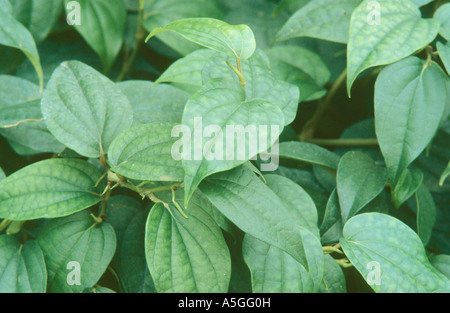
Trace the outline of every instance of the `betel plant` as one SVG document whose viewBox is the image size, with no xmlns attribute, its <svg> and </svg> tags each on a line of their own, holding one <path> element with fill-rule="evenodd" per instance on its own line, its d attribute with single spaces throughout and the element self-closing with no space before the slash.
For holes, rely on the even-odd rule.
<svg viewBox="0 0 450 313">
<path fill-rule="evenodd" d="M 76 1 L 0 0 L 0 121 L 0 165 L 8 175 L 0 174 L 0 292 L 340 292 L 373 290 L 377 292 L 450 292 L 450 214 L 449 210 L 450 108 L 450 44 L 450 5 L 444 1 L 369 0 L 189 0 L 82 0 Z M 254 138 L 245 137 L 243 149 L 219 150 L 227 125 L 255 128 L 267 140 L 254 151 L 246 148 Z M 260 168 L 279 157 L 280 165 L 270 172 L 260 172 Z M 200 144 L 200 158 L 186 158 L 186 151 L 197 151 Z"/>
</svg>

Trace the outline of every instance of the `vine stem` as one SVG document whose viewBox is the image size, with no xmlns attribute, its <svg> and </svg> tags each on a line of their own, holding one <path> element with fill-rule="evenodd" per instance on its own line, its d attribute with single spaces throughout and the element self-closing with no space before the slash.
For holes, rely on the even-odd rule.
<svg viewBox="0 0 450 313">
<path fill-rule="evenodd" d="M 303 140 L 306 142 L 318 145 L 325 146 L 364 146 L 362 147 L 371 146 L 378 146 L 378 140 L 374 138 L 370 138 L 368 139 L 362 138 L 364 139 L 309 139 Z"/>
<path fill-rule="evenodd" d="M 12 221 L 13 220 L 4 219 L 0 224 L 0 233 L 6 229 Z"/>
<path fill-rule="evenodd" d="M 324 100 L 320 101 L 312 118 L 306 123 L 300 135 L 300 141 L 307 141 L 307 139 L 312 138 L 314 134 L 318 124 L 319 124 L 322 117 L 335 95 L 345 81 L 347 74 L 347 69 L 344 70 L 337 79 L 334 83 Z"/>
</svg>

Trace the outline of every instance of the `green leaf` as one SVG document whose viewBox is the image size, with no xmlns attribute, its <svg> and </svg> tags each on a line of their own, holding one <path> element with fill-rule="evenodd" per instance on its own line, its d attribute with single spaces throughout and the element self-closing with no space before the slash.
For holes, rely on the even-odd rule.
<svg viewBox="0 0 450 313">
<path fill-rule="evenodd" d="M 425 186 L 421 185 L 418 189 L 416 193 L 417 216 L 416 220 L 417 224 L 417 233 L 425 246 L 428 243 L 431 237 L 436 219 L 436 206 L 432 195 L 428 189 Z"/>
<path fill-rule="evenodd" d="M 299 102 L 312 100 L 316 98 L 321 98 L 326 91 L 323 86 L 330 80 L 330 72 L 325 64 L 319 55 L 302 47 L 290 45 L 285 45 L 274 47 L 267 52 L 270 59 L 273 72 L 277 78 L 295 85 L 299 88 L 301 97 Z"/>
<path fill-rule="evenodd" d="M 200 198 L 192 197 L 189 209 L 185 211 L 188 218 L 182 217 L 172 204 L 171 207 L 173 217 L 161 203 L 156 204 L 151 210 L 147 221 L 145 249 L 149 268 L 158 292 L 189 292 L 227 292 L 231 273 L 231 263 L 230 254 L 220 229 L 209 214 L 202 208 L 204 204 Z"/>
<path fill-rule="evenodd" d="M 0 293 L 45 293 L 47 286 L 47 272 L 43 254 L 38 244 L 34 240 L 27 241 L 23 246 L 14 236 L 2 235 L 0 238 Z"/>
<path fill-rule="evenodd" d="M 446 3 L 446 4 L 441 5 L 436 11 L 433 18 L 437 20 L 441 23 L 440 26 L 439 32 L 442 36 L 448 40 L 450 40 L 450 3 Z"/>
<path fill-rule="evenodd" d="M 4 172 L 0 166 L 0 181 L 6 178 L 6 176 Z"/>
<path fill-rule="evenodd" d="M 442 273 L 449 279 L 450 279 L 450 255 L 435 255 L 430 258 L 430 260 L 431 264 Z"/>
<path fill-rule="evenodd" d="M 133 109 L 134 120 L 133 124 L 134 126 L 142 124 L 155 123 L 167 123 L 165 122 L 177 123 L 181 122 L 183 112 L 185 104 L 188 100 L 189 94 L 177 88 L 164 84 L 152 84 L 151 82 L 143 81 L 130 81 L 121 82 L 117 84 L 119 88 L 127 97 Z"/>
<path fill-rule="evenodd" d="M 243 231 L 254 237 L 280 249 L 288 254 L 301 264 L 309 271 L 305 249 L 303 245 L 302 233 L 307 230 L 300 226 L 301 221 L 298 220 L 298 215 L 293 215 L 278 196 L 269 188 L 248 168 L 242 167 L 229 171 L 217 174 L 209 178 L 202 183 L 199 189 L 218 210 L 222 212 L 227 218 Z"/>
<path fill-rule="evenodd" d="M 450 160 L 446 168 L 442 174 L 439 181 L 439 185 L 442 186 L 444 185 L 444 182 L 449 175 L 450 177 Z"/>
<path fill-rule="evenodd" d="M 406 168 L 400 176 L 398 181 L 392 191 L 391 196 L 393 202 L 396 208 L 398 208 L 407 200 L 418 190 L 422 183 L 423 179 L 423 173 L 420 169 L 416 168 L 412 168 L 410 169 Z"/>
<path fill-rule="evenodd" d="M 155 287 L 149 272 L 145 256 L 145 227 L 148 211 L 142 209 L 142 204 L 137 200 L 121 195 L 110 197 L 108 202 L 106 212 L 107 220 L 113 227 L 116 233 L 117 239 L 117 250 L 112 263 L 120 279 L 121 284 L 125 293 L 152 293 L 156 291 Z"/>
<path fill-rule="evenodd" d="M 332 152 L 326 149 L 316 145 L 303 142 L 293 141 L 289 142 L 284 142 L 280 143 L 279 148 L 279 152 L 280 158 L 285 158 L 320 166 L 326 168 L 333 169 L 333 170 L 337 169 L 339 162 L 339 156 Z"/>
<path fill-rule="evenodd" d="M 394 293 L 450 292 L 450 281 L 430 264 L 421 241 L 415 232 L 402 222 L 388 215 L 377 213 L 364 213 L 351 218 L 345 225 L 340 243 L 346 256 L 371 286 L 375 292 Z M 379 270 L 381 280 L 377 281 L 377 269 Z"/>
<path fill-rule="evenodd" d="M 327 232 L 329 230 L 339 222 L 341 222 L 341 212 L 339 204 L 339 200 L 338 195 L 336 189 L 334 189 L 329 198 L 326 206 L 324 215 L 322 223 L 320 227 L 320 233 L 323 234 Z"/>
<path fill-rule="evenodd" d="M 446 97 L 442 97 L 442 91 L 446 89 L 447 79 L 439 67 L 434 63 L 428 65 L 416 57 L 411 57 L 384 68 L 377 79 L 375 86 L 375 121 L 377 138 L 387 166 L 392 185 L 395 186 L 402 172 L 411 162 L 415 160 L 431 141 L 439 126 L 446 104 Z"/>
<path fill-rule="evenodd" d="M 310 2 L 298 10 L 286 23 L 282 28 L 277 35 L 276 40 L 281 41 L 304 36 L 344 43 L 348 41 L 348 33 L 350 17 L 355 9 L 361 2 L 361 0 L 316 0 Z"/>
<path fill-rule="evenodd" d="M 337 190 L 341 212 L 341 217 L 344 222 L 357 213 L 372 200 L 383 191 L 388 178 L 386 169 L 376 165 L 374 161 L 367 155 L 358 151 L 350 151 L 341 158 L 337 172 Z"/>
<path fill-rule="evenodd" d="M 0 8 L 0 45 L 3 45 L 21 50 L 32 64 L 38 76 L 41 90 L 43 89 L 43 73 L 39 55 L 33 38 L 29 31 L 18 21 L 13 16 L 10 7 L 2 5 Z"/>
<path fill-rule="evenodd" d="M 256 48 L 256 44 L 254 35 L 251 29 L 246 25 L 231 25 L 219 20 L 211 18 L 187 18 L 174 21 L 163 27 L 159 27 L 154 29 L 147 38 L 147 40 L 156 35 L 164 32 L 171 31 L 175 32 L 190 41 L 210 49 L 224 53 L 231 57 L 239 59 L 247 59 L 252 56 Z"/>
<path fill-rule="evenodd" d="M 448 43 L 445 45 L 438 41 L 437 46 L 439 54 L 439 55 L 444 65 L 447 70 L 447 74 L 448 72 L 450 75 L 450 43 Z"/>
<path fill-rule="evenodd" d="M 39 87 L 33 83 L 29 81 L 15 76 L 7 75 L 0 75 L 0 108 L 2 108 L 20 103 L 24 103 L 40 99 L 41 95 L 39 91 Z"/>
<path fill-rule="evenodd" d="M 77 0 L 81 11 L 79 12 L 81 20 L 79 26 L 75 23 L 73 26 L 77 32 L 81 35 L 93 50 L 100 56 L 105 72 L 109 70 L 122 46 L 126 19 L 126 9 L 123 1 L 95 0 Z M 65 0 L 65 10 L 69 20 L 72 14 L 77 13 L 73 7 L 67 5 L 71 0 Z"/>
<path fill-rule="evenodd" d="M 142 23 L 146 30 L 150 32 L 154 29 L 163 25 L 167 25 L 170 22 L 184 18 L 202 17 L 221 18 L 222 16 L 222 11 L 216 1 L 206 0 L 192 0 L 188 1 L 182 0 L 145 0 L 144 15 L 144 19 Z M 180 36 L 174 33 L 164 33 L 159 35 L 158 34 L 158 39 L 182 55 L 186 55 L 196 50 L 198 46 L 185 40 L 180 40 Z"/>
<path fill-rule="evenodd" d="M 411 0 L 411 2 L 413 2 L 416 6 L 420 7 L 425 5 L 431 2 L 433 0 Z"/>
<path fill-rule="evenodd" d="M 65 216 L 92 206 L 101 201 L 100 195 L 102 186 L 96 187 L 94 186 L 102 174 L 92 165 L 83 160 L 71 159 L 49 159 L 34 163 L 14 173 L 0 182 L 0 217 L 13 220 L 29 220 L 41 218 L 52 218 Z"/>
<path fill-rule="evenodd" d="M 151 123 L 134 127 L 122 133 L 113 141 L 108 152 L 108 160 L 111 166 L 111 170 L 128 178 L 139 180 L 158 181 L 183 181 L 184 174 L 181 162 L 173 158 L 172 149 L 178 139 L 171 136 L 173 129 L 177 124 L 173 123 Z"/>
<path fill-rule="evenodd" d="M 204 178 L 214 173 L 231 169 L 242 164 L 259 153 L 264 152 L 276 142 L 284 126 L 284 115 L 277 105 L 262 99 L 246 100 L 245 92 L 238 82 L 230 79 L 220 78 L 215 78 L 210 80 L 196 93 L 188 101 L 184 112 L 182 125 L 184 125 L 182 141 L 184 149 L 181 156 L 184 171 L 185 197 L 185 203 L 188 203 L 190 197 Z M 238 142 L 235 147 L 234 141 Z"/>
<path fill-rule="evenodd" d="M 45 90 L 41 104 L 43 116 L 49 130 L 58 140 L 73 150 L 86 157 L 96 158 L 107 151 L 112 141 L 117 135 L 131 126 L 133 121 L 133 111 L 125 95 L 107 78 L 89 66 L 77 61 L 63 62 L 53 74 Z"/>
<path fill-rule="evenodd" d="M 322 284 L 319 290 L 320 293 L 346 293 L 346 280 L 343 272 L 341 268 L 334 259 L 334 258 L 329 255 L 325 255 L 325 266 L 324 275 L 323 279 Z"/>
<path fill-rule="evenodd" d="M 305 232 L 301 234 L 305 248 L 306 256 L 309 268 L 307 272 L 304 267 L 288 254 L 279 249 L 249 235 L 245 235 L 243 245 L 243 256 L 246 263 L 250 269 L 252 277 L 252 290 L 256 293 L 310 293 L 317 292 L 320 286 L 324 273 L 324 258 L 323 253 L 319 239 L 310 232 Z"/>
<path fill-rule="evenodd" d="M 277 105 L 282 110 L 285 117 L 285 125 L 290 124 L 296 117 L 300 95 L 298 88 L 294 85 L 278 79 L 275 76 L 271 71 L 270 62 L 266 54 L 262 50 L 258 49 L 249 60 L 245 60 L 241 63 L 243 75 L 246 81 L 245 94 L 246 92 L 246 100 L 263 99 Z M 239 82 L 238 77 L 230 67 L 225 63 L 223 54 L 218 53 L 211 58 L 202 71 L 203 84 L 214 78 L 227 78 Z M 230 58 L 228 62 L 232 64 L 236 61 Z"/>
<path fill-rule="evenodd" d="M 365 0 L 361 4 L 354 12 L 351 17 L 347 55 L 348 64 L 347 89 L 349 95 L 352 86 L 358 75 L 366 69 L 376 66 L 389 64 L 400 60 L 416 52 L 424 47 L 436 37 L 439 27 L 439 22 L 432 19 L 422 19 L 419 9 L 409 0 L 398 0 L 394 1 L 386 0 L 381 0 L 377 1 L 378 5 L 370 4 L 371 0 Z M 393 92 L 398 89 L 392 88 Z"/>
<path fill-rule="evenodd" d="M 60 14 L 63 8 L 62 4 L 62 0 L 12 0 L 13 14 L 16 18 L 19 21 L 28 28 L 37 43 L 42 42 L 50 32 L 57 21 Z"/>
<path fill-rule="evenodd" d="M 37 240 L 44 254 L 48 272 L 48 288 L 49 292 L 58 293 L 64 293 L 71 292 L 78 293 L 93 287 L 99 280 L 106 270 L 110 262 L 114 255 L 116 247 L 116 238 L 113 227 L 109 224 L 104 222 L 99 225 L 96 224 L 90 215 L 89 211 L 84 211 L 65 217 L 51 220 L 44 227 L 38 236 Z M 80 278 L 77 282 L 77 276 Z"/>
</svg>

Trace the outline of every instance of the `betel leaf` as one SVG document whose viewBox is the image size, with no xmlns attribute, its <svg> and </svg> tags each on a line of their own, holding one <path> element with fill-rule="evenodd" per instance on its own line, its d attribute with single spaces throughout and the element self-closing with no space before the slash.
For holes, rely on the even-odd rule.
<svg viewBox="0 0 450 313">
<path fill-rule="evenodd" d="M 252 56 L 256 48 L 256 44 L 254 35 L 251 29 L 246 25 L 232 25 L 216 19 L 210 18 L 187 18 L 174 21 L 163 27 L 156 28 L 148 35 L 147 40 L 156 35 L 164 32 L 171 31 L 175 32 L 188 40 L 205 47 L 217 51 L 222 52 L 231 57 L 239 59 L 247 59 Z"/>
<path fill-rule="evenodd" d="M 405 292 L 450 292 L 450 280 L 432 266 L 427 257 L 426 252 L 421 241 L 415 232 L 402 222 L 388 215 L 377 213 L 364 213 L 351 218 L 345 225 L 340 243 L 346 256 L 366 280 L 375 292 L 394 292 L 398 293 Z"/>
<path fill-rule="evenodd" d="M 441 23 L 440 26 L 439 32 L 442 36 L 448 40 L 450 40 L 450 3 L 446 3 L 446 4 L 441 5 L 436 11 L 433 18 L 437 20 Z"/>
<path fill-rule="evenodd" d="M 404 169 L 417 158 L 430 142 L 438 129 L 447 101 L 446 97 L 442 95 L 442 90 L 446 90 L 447 79 L 441 69 L 434 63 L 428 64 L 415 57 L 410 57 L 391 65 L 382 70 L 377 79 L 375 86 L 375 119 L 376 133 L 388 170 L 392 185 L 395 185 Z"/>
<path fill-rule="evenodd" d="M 13 220 L 28 220 L 42 218 L 51 218 L 65 216 L 92 206 L 101 201 L 102 186 L 95 187 L 96 183 L 101 176 L 101 172 L 92 165 L 85 161 L 76 159 L 50 159 L 34 163 L 14 173 L 0 182 L 0 217 Z"/>
<path fill-rule="evenodd" d="M 177 141 L 177 137 L 172 136 L 173 130 L 178 124 L 172 123 L 153 123 L 149 124 L 145 124 L 134 127 L 122 133 L 113 141 L 108 152 L 108 160 L 111 166 L 111 170 L 128 178 L 140 180 L 157 181 L 183 181 L 184 174 L 181 161 L 174 158 L 172 151 L 173 147 Z"/>
<path fill-rule="evenodd" d="M 334 259 L 334 258 L 329 255 L 325 255 L 325 267 L 323 280 L 321 286 L 319 290 L 320 293 L 344 293 L 347 291 L 346 284 L 346 279 L 343 272 L 341 268 Z"/>
<path fill-rule="evenodd" d="M 350 17 L 355 9 L 361 2 L 361 0 L 315 0 L 310 2 L 301 8 L 289 19 L 276 36 L 276 41 L 281 41 L 304 36 L 344 43 L 348 41 L 348 32 L 350 21 Z"/>
<path fill-rule="evenodd" d="M 444 65 L 447 70 L 447 74 L 448 72 L 450 75 L 450 43 L 448 43 L 445 45 L 438 41 L 437 46 L 439 54 L 439 55 Z"/>
<path fill-rule="evenodd" d="M 0 238 L 0 293 L 45 293 L 47 288 L 47 272 L 43 254 L 38 244 L 34 240 L 27 241 L 23 246 L 15 236 L 2 235 Z"/>
<path fill-rule="evenodd" d="M 220 229 L 210 215 L 202 209 L 203 204 L 200 198 L 193 197 L 188 210 L 184 210 L 189 218 L 184 218 L 173 205 L 170 206 L 172 214 L 160 203 L 155 205 L 151 210 L 147 221 L 145 249 L 148 266 L 158 292 L 227 292 L 231 273 L 231 261 L 229 251 Z M 183 199 L 181 193 L 179 199 Z"/>
<path fill-rule="evenodd" d="M 6 176 L 2 168 L 0 168 L 0 181 L 4 179 L 5 177 L 6 179 Z"/>
<path fill-rule="evenodd" d="M 149 272 L 145 256 L 145 227 L 148 211 L 143 209 L 140 202 L 132 198 L 125 196 L 120 195 L 113 196 L 109 199 L 106 212 L 107 220 L 113 227 L 116 233 L 117 241 L 117 249 L 112 264 L 119 278 L 124 292 L 129 293 L 151 293 L 155 292 L 155 287 Z"/>
<path fill-rule="evenodd" d="M 7 4 L 0 7 L 0 45 L 3 45 L 21 50 L 32 64 L 38 76 L 41 90 L 43 87 L 43 72 L 38 51 L 37 50 L 36 45 L 32 36 L 28 30 L 18 21 L 12 16 L 11 8 L 8 1 Z"/>
<path fill-rule="evenodd" d="M 78 0 L 78 5 L 74 7 L 70 5 L 70 0 L 64 0 L 65 8 L 68 20 L 75 14 L 79 13 L 79 25 L 76 21 L 76 15 L 72 25 L 76 30 L 86 41 L 89 45 L 100 57 L 105 71 L 109 70 L 122 46 L 126 19 L 126 9 L 123 1 L 95 0 L 96 1 L 84 0 Z M 79 12 L 75 10 L 79 8 Z"/>
<path fill-rule="evenodd" d="M 365 70 L 375 66 L 389 64 L 395 62 L 404 58 L 423 48 L 435 38 L 439 29 L 439 22 L 432 19 L 423 19 L 418 8 L 409 0 L 398 0 L 394 1 L 386 0 L 380 0 L 376 2 L 369 0 L 364 0 L 354 12 L 351 17 L 347 55 L 348 64 L 347 81 L 347 90 L 349 95 L 352 86 L 358 75 Z"/>
<path fill-rule="evenodd" d="M 29 29 L 35 40 L 38 44 L 44 40 L 51 31 L 63 8 L 62 4 L 62 0 L 16 0 L 11 2 L 13 9 L 13 14 L 16 18 L 20 22 Z"/>
<path fill-rule="evenodd" d="M 339 204 L 339 200 L 338 195 L 336 189 L 334 189 L 331 194 L 328 200 L 325 210 L 324 215 L 321 226 L 320 227 L 320 232 L 322 235 L 332 228 L 334 226 L 339 222 L 341 221 L 341 212 Z"/>
<path fill-rule="evenodd" d="M 89 66 L 77 61 L 63 62 L 54 72 L 45 90 L 41 104 L 43 116 L 49 130 L 58 140 L 73 150 L 86 157 L 96 158 L 107 151 L 112 141 L 117 135 L 131 126 L 133 121 L 133 111 L 126 97 L 114 83 Z"/>
<path fill-rule="evenodd" d="M 223 14 L 221 9 L 216 1 L 206 0 L 192 0 L 188 1 L 182 0 L 145 0 L 144 13 L 142 24 L 149 33 L 154 29 L 162 26 L 179 19 L 185 18 L 204 17 L 221 18 Z M 198 46 L 185 40 L 180 40 L 180 37 L 174 33 L 162 33 L 156 37 L 165 44 L 177 52 L 182 55 L 186 55 L 196 50 Z"/>
<path fill-rule="evenodd" d="M 77 293 L 82 292 L 86 289 L 91 288 L 97 283 L 106 270 L 114 255 L 116 247 L 116 237 L 113 227 L 105 221 L 97 226 L 87 210 L 69 216 L 52 220 L 47 223 L 38 235 L 37 240 L 44 254 L 48 272 L 48 290 L 55 293 L 70 292 Z"/>
<path fill-rule="evenodd" d="M 252 290 L 256 293 L 308 293 L 317 292 L 323 279 L 324 271 L 324 256 L 319 239 L 310 232 L 304 232 L 302 235 L 303 243 L 309 268 L 307 272 L 304 267 L 288 254 L 277 248 L 246 234 L 243 243 L 243 257 L 251 272 L 252 278 Z"/>
<path fill-rule="evenodd" d="M 338 167 L 340 157 L 336 154 L 326 149 L 316 145 L 308 143 L 295 141 L 289 142 L 283 142 L 279 144 L 279 152 L 280 158 L 285 158 L 295 160 L 306 163 L 316 165 L 334 170 Z"/>
<path fill-rule="evenodd" d="M 242 166 L 231 171 L 216 174 L 208 178 L 200 185 L 199 189 L 218 210 L 243 231 L 254 237 L 280 249 L 292 256 L 295 260 L 301 264 L 309 271 L 306 255 L 303 244 L 302 233 L 306 229 L 300 226 L 296 217 L 285 206 L 281 199 L 269 188 L 247 167 Z"/>
<path fill-rule="evenodd" d="M 430 260 L 431 264 L 437 269 L 441 272 L 449 279 L 450 279 L 450 255 L 435 255 L 430 258 Z"/>
<path fill-rule="evenodd" d="M 19 103 L 23 103 L 32 101 L 40 99 L 41 95 L 39 91 L 39 87 L 35 84 L 25 79 L 9 75 L 0 75 L 0 108 Z"/>
<path fill-rule="evenodd" d="M 422 184 L 418 189 L 415 196 L 416 200 L 417 212 L 416 222 L 417 226 L 417 233 L 425 246 L 428 243 L 431 237 L 433 230 L 434 225 L 436 221 L 436 206 L 432 195 L 428 189 Z"/>
<path fill-rule="evenodd" d="M 433 0 L 411 0 L 416 6 L 420 7 L 427 4 L 431 2 Z"/>
<path fill-rule="evenodd" d="M 300 96 L 298 87 L 285 81 L 277 79 L 271 71 L 270 62 L 268 56 L 258 48 L 251 58 L 242 62 L 242 72 L 246 82 L 245 90 L 246 96 L 246 100 L 260 99 L 264 99 L 277 105 L 283 112 L 285 119 L 285 125 L 289 124 L 294 120 L 297 113 L 298 105 Z M 224 57 L 221 53 L 217 53 L 215 56 L 211 57 L 202 72 L 203 84 L 214 78 L 226 78 L 239 81 L 238 77 L 226 63 Z M 235 62 L 232 58 L 227 61 L 231 64 Z"/>
<path fill-rule="evenodd" d="M 403 203 L 407 200 L 418 190 L 422 183 L 423 179 L 423 173 L 420 169 L 416 168 L 406 168 L 400 176 L 397 183 L 392 190 L 391 197 L 395 207 L 399 208 Z"/>
<path fill-rule="evenodd" d="M 350 151 L 341 157 L 337 172 L 337 194 L 338 194 L 342 220 L 345 221 L 357 213 L 372 200 L 383 191 L 388 178 L 386 169 L 376 165 L 374 161 L 367 155 L 358 151 Z"/>
<path fill-rule="evenodd" d="M 235 80 L 224 78 L 215 78 L 210 80 L 196 93 L 189 99 L 186 105 L 182 120 L 183 128 L 179 130 L 184 135 L 180 140 L 184 149 L 180 154 L 184 170 L 185 198 L 185 203 L 188 203 L 190 197 L 204 178 L 214 173 L 227 170 L 242 164 L 259 153 L 267 151 L 277 140 L 284 126 L 284 115 L 277 105 L 262 99 L 247 100 L 243 87 Z"/>
<path fill-rule="evenodd" d="M 161 122 L 165 122 L 180 123 L 181 121 L 184 108 L 186 102 L 189 97 L 189 94 L 175 87 L 164 84 L 152 84 L 151 82 L 143 81 L 130 81 L 121 82 L 117 84 L 120 89 L 127 97 L 133 109 L 134 120 L 133 125 Z"/>
</svg>

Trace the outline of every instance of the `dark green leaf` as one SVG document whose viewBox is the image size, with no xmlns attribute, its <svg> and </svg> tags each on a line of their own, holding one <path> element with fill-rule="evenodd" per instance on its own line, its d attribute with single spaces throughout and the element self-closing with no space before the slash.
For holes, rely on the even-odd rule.
<svg viewBox="0 0 450 313">
<path fill-rule="evenodd" d="M 394 205 L 398 208 L 407 200 L 418 190 L 422 183 L 423 179 L 423 173 L 420 169 L 416 168 L 409 169 L 407 167 L 400 176 L 397 183 L 393 189 L 391 194 Z"/>
</svg>

